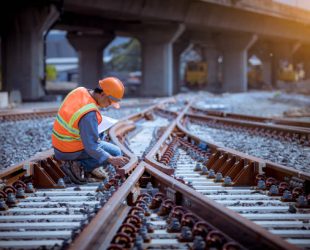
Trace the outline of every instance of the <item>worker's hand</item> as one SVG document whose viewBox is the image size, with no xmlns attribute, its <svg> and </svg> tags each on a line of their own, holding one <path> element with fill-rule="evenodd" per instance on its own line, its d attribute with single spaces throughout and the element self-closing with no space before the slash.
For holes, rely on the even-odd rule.
<svg viewBox="0 0 310 250">
<path fill-rule="evenodd" d="M 130 160 L 126 157 L 122 156 L 115 157 L 111 156 L 112 157 L 109 157 L 107 161 L 111 164 L 116 167 L 122 167 L 128 163 L 129 161 Z"/>
</svg>

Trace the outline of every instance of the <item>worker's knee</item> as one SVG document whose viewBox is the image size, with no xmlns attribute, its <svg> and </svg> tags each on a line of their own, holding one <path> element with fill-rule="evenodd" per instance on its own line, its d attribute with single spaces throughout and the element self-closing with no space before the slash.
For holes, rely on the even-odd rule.
<svg viewBox="0 0 310 250">
<path fill-rule="evenodd" d="M 104 143 L 103 146 L 104 150 L 106 151 L 113 156 L 121 156 L 122 154 L 122 153 L 119 147 L 111 143 Z"/>
<path fill-rule="evenodd" d="M 118 147 L 114 145 L 112 145 L 116 147 L 112 150 L 115 151 L 111 154 L 114 156 L 121 156 L 122 154 L 122 152 L 119 147 Z"/>
</svg>

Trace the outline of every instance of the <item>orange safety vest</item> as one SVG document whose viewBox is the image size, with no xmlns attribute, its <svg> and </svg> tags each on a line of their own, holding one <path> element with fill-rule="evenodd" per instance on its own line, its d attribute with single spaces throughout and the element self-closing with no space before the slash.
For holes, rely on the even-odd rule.
<svg viewBox="0 0 310 250">
<path fill-rule="evenodd" d="M 58 111 L 56 119 L 54 123 L 52 134 L 52 143 L 53 147 L 62 152 L 68 153 L 71 152 L 75 152 L 83 150 L 84 148 L 80 135 L 78 124 L 81 118 L 87 113 L 92 111 L 96 111 L 97 120 L 99 125 L 102 121 L 102 117 L 99 110 L 95 100 L 91 96 L 86 88 L 82 87 L 78 87 L 69 93 L 65 99 L 62 103 Z"/>
</svg>

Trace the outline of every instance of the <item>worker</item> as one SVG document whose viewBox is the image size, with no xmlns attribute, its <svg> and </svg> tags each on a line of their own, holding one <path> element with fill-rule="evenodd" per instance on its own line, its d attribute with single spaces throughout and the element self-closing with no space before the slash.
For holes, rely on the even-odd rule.
<svg viewBox="0 0 310 250">
<path fill-rule="evenodd" d="M 79 184 L 84 181 L 83 174 L 90 178 L 104 179 L 106 175 L 100 166 L 105 166 L 109 163 L 116 167 L 124 166 L 128 162 L 128 158 L 122 156 L 121 150 L 115 145 L 100 139 L 98 133 L 98 125 L 102 122 L 102 117 L 99 108 L 105 108 L 111 105 L 115 108 L 120 108 L 120 102 L 124 94 L 124 86 L 120 80 L 114 77 L 108 77 L 99 81 L 98 86 L 91 90 L 83 87 L 79 87 L 70 92 L 66 97 L 59 108 L 57 116 L 54 123 L 52 134 L 52 143 L 56 159 L 70 162 L 63 169 L 66 174 Z"/>
</svg>

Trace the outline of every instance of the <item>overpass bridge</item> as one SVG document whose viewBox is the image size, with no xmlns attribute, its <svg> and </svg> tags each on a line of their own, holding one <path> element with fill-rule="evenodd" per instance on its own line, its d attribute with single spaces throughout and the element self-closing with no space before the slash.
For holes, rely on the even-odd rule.
<svg viewBox="0 0 310 250">
<path fill-rule="evenodd" d="M 3 84 L 4 90 L 20 89 L 25 100 L 37 99 L 44 95 L 42 84 L 44 80 L 44 37 L 51 28 L 68 31 L 67 39 L 79 54 L 79 66 L 80 84 L 91 88 L 102 76 L 102 51 L 118 34 L 138 38 L 142 46 L 142 67 L 143 77 L 141 93 L 145 96 L 170 96 L 176 91 L 179 82 L 178 75 L 180 55 L 191 42 L 203 46 L 209 69 L 208 84 L 211 87 L 218 84 L 218 54 L 223 56 L 223 74 L 222 91 L 238 92 L 247 90 L 247 55 L 258 54 L 268 72 L 266 81 L 273 82 L 280 59 L 293 60 L 297 58 L 305 63 L 307 72 L 310 72 L 310 9 L 305 1 L 257 0 L 141 0 L 40 0 L 12 0 L 5 6 L 2 2 L 0 31 L 2 48 L 1 52 Z"/>
</svg>

